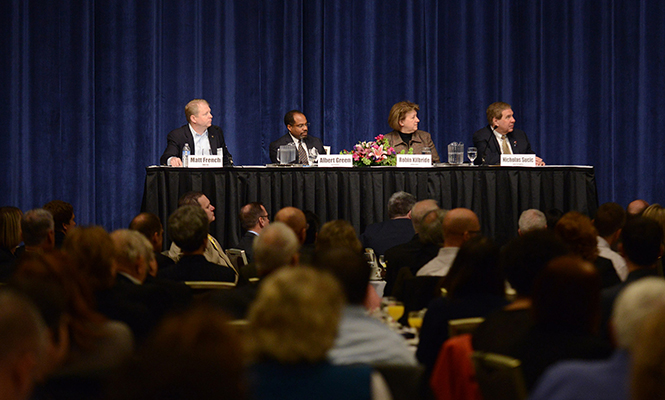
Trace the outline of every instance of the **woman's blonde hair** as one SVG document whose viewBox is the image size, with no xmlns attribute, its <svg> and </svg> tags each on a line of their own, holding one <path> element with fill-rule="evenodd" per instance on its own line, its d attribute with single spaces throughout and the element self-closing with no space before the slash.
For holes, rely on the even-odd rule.
<svg viewBox="0 0 665 400">
<path fill-rule="evenodd" d="M 21 219 L 23 215 L 19 208 L 7 206 L 0 208 L 0 249 L 4 249 L 12 251 L 21 243 Z"/>
</svg>

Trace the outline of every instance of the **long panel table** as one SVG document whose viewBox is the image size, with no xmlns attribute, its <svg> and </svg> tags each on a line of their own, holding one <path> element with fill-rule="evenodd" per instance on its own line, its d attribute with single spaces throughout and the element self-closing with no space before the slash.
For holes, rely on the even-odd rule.
<svg viewBox="0 0 665 400">
<path fill-rule="evenodd" d="M 343 168 L 289 167 L 180 168 L 157 166 L 147 167 L 142 210 L 158 214 L 167 231 L 167 217 L 177 208 L 178 198 L 187 191 L 203 191 L 215 207 L 216 221 L 211 224 L 211 233 L 227 248 L 234 245 L 242 233 L 238 217 L 239 208 L 251 201 L 261 201 L 271 217 L 282 207 L 291 206 L 315 212 L 323 223 L 335 219 L 346 219 L 361 233 L 367 225 L 387 219 L 387 201 L 394 192 L 402 190 L 411 193 L 419 200 L 430 198 L 437 200 L 442 208 L 466 207 L 472 209 L 479 217 L 484 234 L 495 238 L 500 245 L 516 235 L 518 218 L 523 210 L 533 208 L 544 210 L 555 208 L 565 211 L 576 210 L 593 217 L 598 205 L 594 168 L 590 166 L 504 167 L 477 167 L 464 165 L 455 167 L 405 168 L 387 167 Z M 171 243 L 165 234 L 165 246 Z"/>
</svg>

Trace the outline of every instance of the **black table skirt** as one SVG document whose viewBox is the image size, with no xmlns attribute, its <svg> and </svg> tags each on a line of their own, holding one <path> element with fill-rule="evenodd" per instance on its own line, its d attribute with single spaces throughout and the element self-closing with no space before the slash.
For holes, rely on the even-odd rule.
<svg viewBox="0 0 665 400">
<path fill-rule="evenodd" d="M 161 166 L 147 168 L 142 210 L 158 214 L 167 232 L 167 217 L 176 209 L 179 196 L 191 190 L 204 192 L 215 207 L 216 221 L 211 224 L 211 232 L 225 248 L 232 247 L 242 234 L 238 216 L 239 209 L 251 201 L 261 201 L 272 218 L 281 207 L 290 206 L 315 212 L 323 222 L 338 219 L 348 220 L 360 234 L 367 225 L 385 220 L 387 216 L 387 201 L 394 192 L 402 190 L 413 194 L 419 200 L 434 198 L 444 210 L 462 206 L 471 209 L 479 216 L 483 233 L 493 238 L 501 245 L 516 235 L 518 219 L 522 211 L 531 208 L 545 210 L 556 208 L 566 212 L 572 209 L 593 217 L 598 206 L 597 193 L 593 167 L 573 167 L 553 166 L 533 168 L 517 167 L 473 167 L 469 166 L 421 168 L 376 167 L 366 168 L 322 168 L 300 167 L 274 168 L 252 167 L 187 169 Z M 171 243 L 165 234 L 165 246 Z"/>
</svg>

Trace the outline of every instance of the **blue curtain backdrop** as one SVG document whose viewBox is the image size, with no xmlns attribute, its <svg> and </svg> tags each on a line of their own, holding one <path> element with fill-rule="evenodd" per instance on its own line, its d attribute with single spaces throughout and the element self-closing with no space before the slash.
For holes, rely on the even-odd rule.
<svg viewBox="0 0 665 400">
<path fill-rule="evenodd" d="M 430 132 L 440 152 L 451 141 L 471 142 L 471 134 L 486 123 L 484 113 L 488 103 L 500 100 L 513 104 L 518 126 L 529 134 L 534 149 L 549 164 L 595 165 L 600 202 L 616 201 L 625 206 L 634 197 L 662 203 L 664 142 L 660 138 L 665 128 L 665 2 L 658 0 L 581 1 L 573 0 L 356 1 L 352 0 L 198 0 L 178 1 L 156 0 L 4 0 L 0 6 L 0 79 L 3 153 L 0 205 L 14 205 L 26 210 L 56 198 L 73 203 L 79 224 L 99 223 L 108 229 L 124 227 L 139 210 L 146 165 L 156 164 L 166 144 L 166 133 L 185 123 L 183 107 L 191 98 L 206 98 L 212 106 L 214 123 L 222 127 L 236 164 L 254 165 L 268 162 L 267 145 L 284 133 L 283 114 L 293 108 L 303 109 L 311 123 L 310 134 L 321 137 L 336 152 L 390 130 L 386 122 L 389 109 L 396 102 L 407 98 L 420 104 L 420 128 Z"/>
</svg>

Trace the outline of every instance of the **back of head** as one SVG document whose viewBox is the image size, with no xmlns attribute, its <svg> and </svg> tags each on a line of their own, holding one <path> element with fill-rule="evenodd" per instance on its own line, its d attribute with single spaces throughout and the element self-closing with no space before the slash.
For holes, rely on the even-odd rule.
<svg viewBox="0 0 665 400">
<path fill-rule="evenodd" d="M 283 223 L 290 227 L 294 232 L 300 241 L 304 242 L 305 238 L 307 225 L 307 221 L 304 213 L 300 209 L 293 207 L 284 207 L 278 211 L 274 218 L 274 221 Z"/>
<path fill-rule="evenodd" d="M 436 201 L 432 199 L 427 199 L 415 203 L 411 210 L 411 218 L 414 229 L 415 232 L 419 234 L 422 232 L 423 220 L 430 212 L 439 209 L 438 205 Z"/>
<path fill-rule="evenodd" d="M 660 225 L 654 220 L 644 217 L 637 217 L 627 221 L 621 233 L 622 246 L 624 255 L 630 262 L 640 267 L 648 267 L 653 266 L 661 255 L 663 236 L 663 232 Z"/>
<path fill-rule="evenodd" d="M 561 210 L 554 208 L 550 209 L 548 209 L 545 213 L 547 221 L 547 225 L 548 229 L 553 230 L 561 217 L 565 214 Z"/>
<path fill-rule="evenodd" d="M 179 208 L 168 218 L 168 229 L 170 237 L 183 252 L 192 252 L 198 250 L 204 243 L 207 239 L 209 224 L 208 217 L 201 207 L 197 205 L 185 205 Z"/>
<path fill-rule="evenodd" d="M 533 311 L 536 324 L 542 328 L 550 330 L 554 332 L 559 331 L 588 334 L 597 332 L 600 316 L 600 290 L 601 282 L 600 277 L 593 265 L 577 256 L 562 256 L 551 261 L 534 281 L 533 296 Z"/>
<path fill-rule="evenodd" d="M 647 317 L 659 309 L 665 306 L 665 280 L 658 277 L 646 277 L 630 284 L 622 290 L 614 303 L 612 314 L 612 325 L 614 329 L 615 337 L 618 347 L 631 350 L 636 343 L 636 339 L 639 331 L 642 327 Z"/>
<path fill-rule="evenodd" d="M 63 229 L 63 225 L 68 225 L 74 215 L 73 208 L 71 204 L 61 200 L 52 200 L 44 205 L 43 208 L 48 211 L 53 215 L 55 230 L 62 231 Z"/>
<path fill-rule="evenodd" d="M 262 203 L 258 202 L 252 202 L 242 207 L 239 214 L 239 219 L 243 230 L 247 231 L 251 229 L 257 225 L 260 217 L 263 215 Z"/>
<path fill-rule="evenodd" d="M 286 224 L 279 222 L 274 222 L 262 230 L 258 237 L 254 239 L 253 247 L 254 253 L 254 260 L 259 276 L 264 276 L 283 266 L 291 264 L 299 250 L 300 245 L 294 233 Z"/>
<path fill-rule="evenodd" d="M 499 247 L 490 239 L 479 235 L 468 240 L 462 244 L 448 273 L 444 279 L 443 285 L 448 291 L 448 296 L 456 298 L 478 294 L 490 294 L 502 297 L 505 291 L 505 278 L 498 261 L 499 257 Z"/>
<path fill-rule="evenodd" d="M 661 205 L 657 203 L 647 207 L 642 214 L 643 217 L 651 219 L 657 221 L 665 233 L 665 209 Z"/>
<path fill-rule="evenodd" d="M 665 343 L 662 338 L 665 337 L 665 307 L 658 307 L 652 314 L 648 315 L 642 327 L 639 331 L 632 353 L 631 378 L 631 399 L 636 400 L 648 400 L 665 398 Z"/>
<path fill-rule="evenodd" d="M 622 206 L 617 203 L 609 202 L 601 205 L 596 212 L 593 223 L 598 232 L 598 235 L 602 237 L 607 237 L 613 234 L 624 226 L 626 219 L 626 213 Z"/>
<path fill-rule="evenodd" d="M 101 226 L 92 226 L 88 227 L 77 227 L 71 230 L 65 238 L 62 249 L 69 257 L 73 262 L 74 266 L 90 285 L 93 291 L 109 288 L 114 283 L 114 276 L 113 271 L 116 254 L 115 246 L 109 234 Z"/>
<path fill-rule="evenodd" d="M 256 359 L 271 359 L 284 364 L 315 363 L 324 360 L 329 349 L 333 346 L 337 333 L 344 297 L 343 292 L 337 280 L 329 273 L 308 267 L 281 268 L 265 279 L 260 287 L 256 300 L 252 304 L 249 311 L 250 334 L 252 339 L 248 341 L 251 355 Z"/>
<path fill-rule="evenodd" d="M 309 210 L 303 210 L 304 214 L 306 218 L 307 225 L 308 227 L 306 231 L 306 238 L 303 244 L 307 245 L 311 245 L 315 243 L 319 230 L 321 225 L 319 216 L 313 212 Z"/>
<path fill-rule="evenodd" d="M 120 268 L 125 265 L 131 265 L 141 261 L 147 265 L 154 257 L 152 246 L 146 237 L 136 231 L 128 229 L 120 229 L 111 233 L 110 235 L 116 247 L 116 259 L 118 262 Z"/>
<path fill-rule="evenodd" d="M 598 233 L 588 217 L 578 212 L 572 211 L 565 214 L 561 218 L 555 227 L 555 232 L 568 247 L 575 254 L 590 262 L 595 262 L 598 255 L 597 239 Z"/>
<path fill-rule="evenodd" d="M 393 194 L 390 198 L 388 204 L 388 217 L 391 219 L 398 217 L 403 217 L 407 215 L 412 208 L 416 202 L 416 198 L 409 193 L 402 191 Z"/>
<path fill-rule="evenodd" d="M 23 214 L 19 208 L 8 206 L 4 207 L 0 207 L 0 249 L 13 251 L 21 242 L 21 221 Z"/>
<path fill-rule="evenodd" d="M 152 213 L 147 212 L 143 212 L 136 216 L 131 222 L 128 229 L 134 230 L 139 232 L 143 235 L 150 240 L 154 235 L 156 233 L 160 233 L 162 229 L 162 225 L 160 220 L 158 216 Z"/>
<path fill-rule="evenodd" d="M 362 253 L 363 249 L 362 244 L 358 238 L 354 229 L 349 222 L 342 220 L 334 220 L 326 223 L 322 226 L 316 241 L 316 251 L 318 252 L 340 247 L 347 248 L 358 253 Z"/>
<path fill-rule="evenodd" d="M 21 229 L 24 243 L 28 246 L 37 246 L 43 243 L 47 239 L 49 232 L 54 230 L 54 222 L 52 214 L 48 211 L 43 209 L 34 209 L 25 213 L 21 221 Z"/>
<path fill-rule="evenodd" d="M 472 232 L 479 233 L 480 228 L 478 219 L 475 213 L 471 210 L 464 208 L 456 208 L 449 211 L 444 218 L 443 223 L 443 228 L 444 242 L 446 246 L 455 246 L 459 247 L 465 239 L 465 235 Z"/>
<path fill-rule="evenodd" d="M 133 399 L 137 400 L 154 399 L 199 399 L 208 400 L 224 398 L 241 400 L 247 398 L 242 360 L 240 339 L 228 323 L 228 319 L 217 310 L 209 307 L 200 306 L 167 317 L 160 325 L 136 357 L 121 370 L 117 379 L 114 383 L 110 399 Z"/>
<path fill-rule="evenodd" d="M 551 230 L 536 230 L 525 234 L 516 238 L 507 244 L 503 250 L 501 256 L 501 260 L 507 279 L 518 295 L 522 296 L 531 297 L 533 284 L 536 277 L 545 267 L 549 261 L 555 258 L 570 253 L 567 247 Z"/>
<path fill-rule="evenodd" d="M 342 286 L 349 304 L 360 305 L 365 301 L 370 274 L 370 267 L 368 263 L 362 255 L 347 248 L 334 248 L 317 254 L 315 262 L 317 268 L 330 272 L 338 279 Z"/>
<path fill-rule="evenodd" d="M 438 246 L 442 246 L 444 242 L 443 225 L 443 221 L 448 211 L 441 209 L 436 209 L 431 211 L 425 215 L 421 222 L 420 226 L 419 238 L 421 242 L 434 244 Z"/>
<path fill-rule="evenodd" d="M 649 207 L 649 203 L 644 200 L 640 199 L 636 199 L 628 204 L 626 211 L 628 219 L 633 217 L 642 216 L 643 212 Z"/>
<path fill-rule="evenodd" d="M 200 202 L 199 204 L 198 199 L 204 195 L 204 193 L 196 191 L 189 191 L 191 192 L 187 192 L 181 196 L 178 202 L 178 207 L 181 207 L 185 205 L 193 205 L 201 207 L 200 206 Z"/>
<path fill-rule="evenodd" d="M 520 234 L 524 234 L 534 230 L 547 229 L 547 219 L 545 215 L 542 211 L 535 209 L 529 209 L 522 212 L 520 217 L 518 223 Z"/>
</svg>

